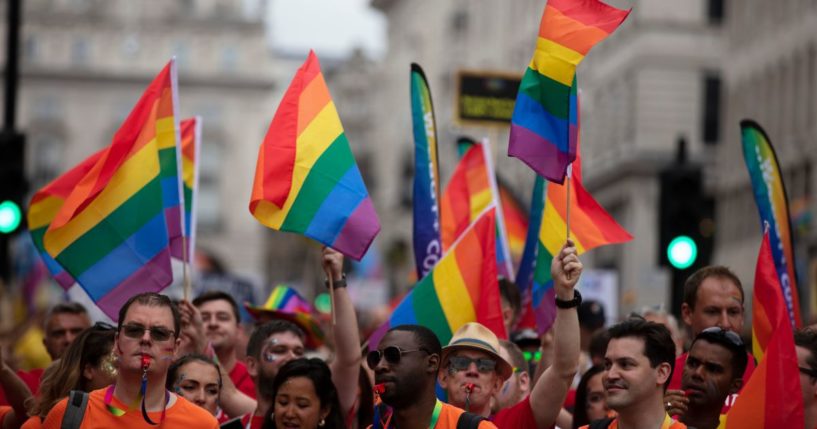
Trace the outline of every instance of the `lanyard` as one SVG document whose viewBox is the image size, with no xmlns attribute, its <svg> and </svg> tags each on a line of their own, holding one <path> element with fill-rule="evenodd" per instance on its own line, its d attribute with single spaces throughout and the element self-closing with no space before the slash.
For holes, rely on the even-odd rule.
<svg viewBox="0 0 817 429">
<path fill-rule="evenodd" d="M 112 405 L 113 393 L 115 388 L 115 384 L 111 385 L 106 392 L 104 400 L 106 407 L 114 416 L 119 417 L 125 414 L 141 400 L 141 411 L 143 419 L 150 425 L 157 425 L 149 416 L 147 412 L 145 398 L 146 400 L 147 380 L 147 372 L 150 362 L 150 358 L 145 354 L 142 359 L 143 374 L 139 394 L 132 405 L 128 406 L 128 410 L 124 410 Z M 165 399 L 164 404 L 160 418 L 159 425 L 163 422 L 166 416 L 166 409 L 170 399 L 170 395 L 169 391 L 165 390 Z"/>
<path fill-rule="evenodd" d="M 437 398 L 432 414 L 429 429 L 433 429 L 435 428 L 442 410 L 443 403 Z M 389 415 L 388 419 L 383 427 L 387 429 L 389 428 L 391 419 L 393 415 L 393 413 Z"/>
</svg>

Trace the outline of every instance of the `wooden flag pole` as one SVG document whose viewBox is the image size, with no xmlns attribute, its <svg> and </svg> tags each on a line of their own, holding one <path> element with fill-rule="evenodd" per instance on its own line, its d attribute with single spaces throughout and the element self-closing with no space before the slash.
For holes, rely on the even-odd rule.
<svg viewBox="0 0 817 429">
<path fill-rule="evenodd" d="M 570 242 L 570 213 L 571 189 L 572 163 L 568 165 L 566 173 L 566 211 L 565 215 L 566 233 L 566 242 Z M 571 277 L 570 272 L 565 272 L 566 276 L 569 281 Z"/>
<path fill-rule="evenodd" d="M 335 326 L 336 324 L 335 297 L 334 296 L 334 285 L 333 276 L 331 272 L 331 269 L 327 267 L 325 271 L 329 287 L 330 299 L 332 319 L 332 325 Z"/>
<path fill-rule="evenodd" d="M 182 252 L 183 256 L 183 299 L 189 302 L 192 294 L 192 286 L 189 271 L 190 265 L 188 249 L 187 244 L 187 239 L 186 235 L 182 234 L 182 244 L 183 248 Z"/>
</svg>

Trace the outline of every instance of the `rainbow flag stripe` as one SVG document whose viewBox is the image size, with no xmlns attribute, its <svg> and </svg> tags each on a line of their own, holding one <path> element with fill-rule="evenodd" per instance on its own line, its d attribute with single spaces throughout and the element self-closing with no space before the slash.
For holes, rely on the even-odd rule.
<svg viewBox="0 0 817 429">
<path fill-rule="evenodd" d="M 193 252 L 195 248 L 195 214 L 197 203 L 196 197 L 198 188 L 199 165 L 197 161 L 200 155 L 201 137 L 201 117 L 196 116 L 181 121 L 180 126 L 181 141 L 182 179 L 184 207 L 184 220 L 185 234 L 188 248 L 187 255 L 188 260 L 192 260 Z"/>
<path fill-rule="evenodd" d="M 538 248 L 533 277 L 533 283 L 531 299 L 536 319 L 537 329 L 542 333 L 548 330 L 555 319 L 555 294 L 550 269 L 553 256 L 558 254 L 567 237 L 566 216 L 567 186 L 551 183 L 547 187 L 545 205 L 538 237 Z M 580 179 L 576 177 L 570 187 L 571 208 L 570 215 L 571 238 L 574 242 L 579 254 L 600 246 L 630 241 L 633 237 L 617 223 L 595 200 L 583 186 Z"/>
<path fill-rule="evenodd" d="M 508 154 L 523 161 L 540 175 L 554 182 L 563 183 L 567 165 L 576 158 L 576 141 L 578 131 L 576 109 L 576 67 L 593 46 L 603 40 L 617 28 L 629 13 L 605 4 L 597 0 L 548 0 L 541 19 L 536 49 L 521 82 L 511 122 Z"/>
<path fill-rule="evenodd" d="M 760 125 L 750 120 L 741 121 L 742 143 L 744 158 L 751 181 L 756 203 L 759 210 L 761 229 L 766 222 L 770 225 L 769 233 L 774 260 L 791 322 L 796 327 L 801 326 L 801 320 L 794 252 L 794 246 L 787 195 L 780 168 L 775 152 L 770 140 Z"/>
<path fill-rule="evenodd" d="M 30 203 L 27 218 L 29 229 L 33 242 L 49 271 L 60 286 L 67 291 L 75 282 L 74 278 L 48 254 L 43 244 L 43 237 L 54 218 L 61 208 L 65 200 L 83 177 L 90 171 L 100 158 L 105 150 L 100 150 L 48 184 L 34 194 Z"/>
<path fill-rule="evenodd" d="M 804 415 L 802 396 L 800 392 L 800 376 L 790 317 L 782 291 L 775 266 L 769 232 L 764 234 L 758 257 L 753 292 L 753 336 L 754 356 L 759 360 L 759 364 L 744 385 L 738 397 L 726 416 L 726 429 L 746 428 L 750 429 L 803 427 Z"/>
<path fill-rule="evenodd" d="M 166 150 L 175 151 L 176 131 L 175 99 L 176 75 L 175 63 L 172 59 L 150 85 L 97 161 L 68 194 L 44 234 L 42 241 L 47 253 L 73 277 L 105 313 L 115 320 L 122 304 L 134 294 L 146 291 L 160 291 L 172 281 L 169 228 L 165 192 L 178 194 L 178 187 L 169 185 L 169 174 L 162 165 L 168 158 Z"/>
<path fill-rule="evenodd" d="M 304 234 L 359 261 L 380 229 L 380 224 L 343 130 L 341 122 L 321 72 L 317 56 L 311 50 L 308 58 L 295 75 L 276 112 L 264 141 L 260 148 L 249 210 L 259 222 L 273 229 Z"/>
<path fill-rule="evenodd" d="M 528 211 L 507 185 L 498 180 L 499 194 L 505 221 L 505 228 L 511 256 L 517 267 L 523 254 L 528 226 Z"/>
<path fill-rule="evenodd" d="M 472 224 L 443 256 L 439 262 L 428 275 L 419 281 L 394 310 L 389 320 L 372 335 L 369 342 L 371 348 L 376 348 L 380 340 L 387 330 L 393 327 L 405 324 L 418 324 L 430 328 L 437 336 L 442 344 L 447 344 L 455 331 L 465 323 L 476 321 L 486 326 L 501 338 L 507 338 L 502 318 L 495 260 L 495 208 L 490 208 Z"/>
</svg>

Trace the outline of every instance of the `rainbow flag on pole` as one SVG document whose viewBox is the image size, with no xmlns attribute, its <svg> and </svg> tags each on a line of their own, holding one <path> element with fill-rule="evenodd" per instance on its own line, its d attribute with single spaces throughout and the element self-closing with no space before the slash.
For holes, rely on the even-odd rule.
<svg viewBox="0 0 817 429">
<path fill-rule="evenodd" d="M 171 60 L 150 85 L 114 137 L 112 144 L 101 153 L 98 159 L 70 191 L 51 221 L 42 238 L 43 245 L 48 254 L 74 278 L 105 313 L 115 320 L 122 304 L 136 293 L 163 290 L 172 280 L 170 257 L 169 210 L 166 204 L 174 199 L 165 197 L 165 193 L 175 193 L 179 202 L 179 188 L 171 183 L 167 151 L 177 149 L 176 80 L 175 62 Z"/>
<path fill-rule="evenodd" d="M 195 248 L 195 233 L 197 198 L 199 174 L 199 165 L 201 141 L 201 117 L 197 116 L 180 121 L 180 127 L 181 139 L 182 179 L 184 203 L 184 217 L 185 235 L 187 239 L 187 259 L 192 262 Z"/>
<path fill-rule="evenodd" d="M 753 302 L 753 336 L 754 356 L 758 359 L 759 363 L 749 380 L 744 380 L 744 386 L 726 417 L 726 429 L 803 428 L 804 414 L 797 357 L 789 315 L 789 311 L 786 305 L 775 266 L 769 232 L 765 232 L 763 237 L 756 268 Z"/>
<path fill-rule="evenodd" d="M 259 151 L 255 177 L 249 209 L 259 222 L 273 229 L 303 234 L 337 250 L 356 260 L 360 260 L 381 228 L 371 200 L 355 161 L 334 104 L 321 72 L 317 56 L 311 50 L 308 58 L 295 75 L 281 102 Z"/>
<path fill-rule="evenodd" d="M 542 176 L 553 182 L 563 183 L 567 167 L 576 157 L 576 144 L 578 129 L 576 112 L 576 67 L 595 44 L 603 40 L 616 29 L 630 12 L 612 7 L 597 0 L 548 0 L 541 19 L 535 52 L 521 82 L 511 122 L 508 154 L 521 160 Z"/>
<path fill-rule="evenodd" d="M 442 344 L 447 344 L 455 331 L 465 323 L 476 321 L 486 326 L 501 338 L 507 338 L 502 318 L 496 268 L 495 243 L 495 208 L 490 208 L 475 220 L 444 255 L 440 261 L 427 276 L 420 280 L 393 312 L 388 322 L 379 328 L 369 340 L 370 348 L 375 348 L 386 331 L 392 327 L 405 324 L 418 324 L 430 328 L 437 336 Z"/>
<path fill-rule="evenodd" d="M 105 150 L 100 150 L 48 184 L 33 195 L 27 215 L 27 219 L 32 240 L 50 273 L 60 286 L 67 291 L 75 282 L 74 278 L 48 254 L 43 244 L 43 237 L 51 223 L 72 191 L 83 177 L 89 172 L 101 157 Z"/>
<path fill-rule="evenodd" d="M 464 153 L 444 191 L 441 201 L 441 208 L 440 219 L 443 250 L 447 251 L 469 225 L 475 221 L 481 213 L 489 207 L 496 207 L 497 233 L 497 253 L 499 274 L 513 281 L 513 268 L 509 248 L 499 191 L 486 140 L 481 143 L 475 143 Z"/>
</svg>

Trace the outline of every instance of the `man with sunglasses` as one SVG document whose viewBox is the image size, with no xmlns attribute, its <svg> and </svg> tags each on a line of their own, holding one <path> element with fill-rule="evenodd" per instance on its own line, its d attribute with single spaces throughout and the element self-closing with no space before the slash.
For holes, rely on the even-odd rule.
<svg viewBox="0 0 817 429">
<path fill-rule="evenodd" d="M 205 410 L 165 389 L 167 373 L 179 345 L 180 315 L 168 297 L 155 293 L 142 293 L 131 298 L 121 307 L 118 318 L 119 322 L 113 348 L 117 361 L 117 375 L 114 385 L 88 393 L 87 406 L 80 407 L 76 401 L 61 400 L 50 412 L 43 423 L 43 429 L 56 429 L 62 427 L 64 416 L 70 416 L 79 409 L 84 409 L 83 417 L 78 427 L 84 429 L 120 427 L 129 428 L 149 428 L 159 425 L 166 429 L 183 428 L 217 428 L 218 424 L 213 416 Z"/>
<path fill-rule="evenodd" d="M 682 320 L 689 330 L 691 339 L 695 337 L 706 328 L 717 327 L 740 334 L 743 330 L 744 320 L 744 292 L 739 278 L 728 268 L 724 266 L 708 266 L 698 270 L 689 277 L 684 284 L 683 299 L 681 310 Z M 671 407 L 685 403 L 686 399 L 681 387 L 682 371 L 676 371 L 671 380 L 665 398 L 665 403 L 669 402 Z M 747 351 L 747 365 L 741 379 L 748 380 L 755 367 L 755 360 Z M 726 414 L 737 397 L 737 392 L 726 398 L 720 414 Z M 684 367 L 688 354 L 684 353 L 677 357 L 675 367 L 680 369 Z"/>
<path fill-rule="evenodd" d="M 683 370 L 681 386 L 686 395 L 687 404 L 677 403 L 676 407 L 667 410 L 670 415 L 680 415 L 680 421 L 697 429 L 717 429 L 725 416 L 721 414 L 722 405 L 728 396 L 739 391 L 743 383 L 742 376 L 747 363 L 747 358 L 744 343 L 738 335 L 731 331 L 724 330 L 718 327 L 703 329 L 693 341 Z"/>
<path fill-rule="evenodd" d="M 546 369 L 535 383 L 527 397 L 507 408 L 502 409 L 490 418 L 500 428 L 544 428 L 553 426 L 562 406 L 576 371 L 580 351 L 578 318 L 576 309 L 581 302 L 581 295 L 574 289 L 579 279 L 583 267 L 577 255 L 577 249 L 569 239 L 551 263 L 551 274 L 554 282 L 556 317 L 553 329 L 554 335 L 554 357 L 552 365 Z M 499 392 L 505 381 L 511 377 L 514 368 L 500 354 L 499 342 L 495 334 L 479 323 L 468 323 L 458 330 L 443 350 L 442 363 L 439 374 L 439 383 L 446 390 L 450 404 L 485 417 L 490 417 L 492 398 Z"/>
<path fill-rule="evenodd" d="M 391 413 L 377 403 L 372 428 L 377 429 L 410 428 L 453 429 L 461 427 L 476 427 L 480 429 L 495 429 L 494 425 L 488 421 L 475 419 L 473 414 L 464 414 L 463 409 L 442 402 L 437 399 L 435 390 L 438 371 L 440 367 L 441 347 L 439 340 L 430 329 L 417 325 L 400 325 L 389 330 L 379 342 L 378 349 L 370 351 L 367 356 L 367 364 L 375 373 L 375 391 L 382 403 L 391 407 Z"/>
<path fill-rule="evenodd" d="M 817 331 L 813 328 L 803 328 L 794 332 L 794 340 L 800 376 L 801 392 L 803 400 L 804 418 L 805 422 L 804 429 L 813 429 L 817 428 Z"/>
</svg>

